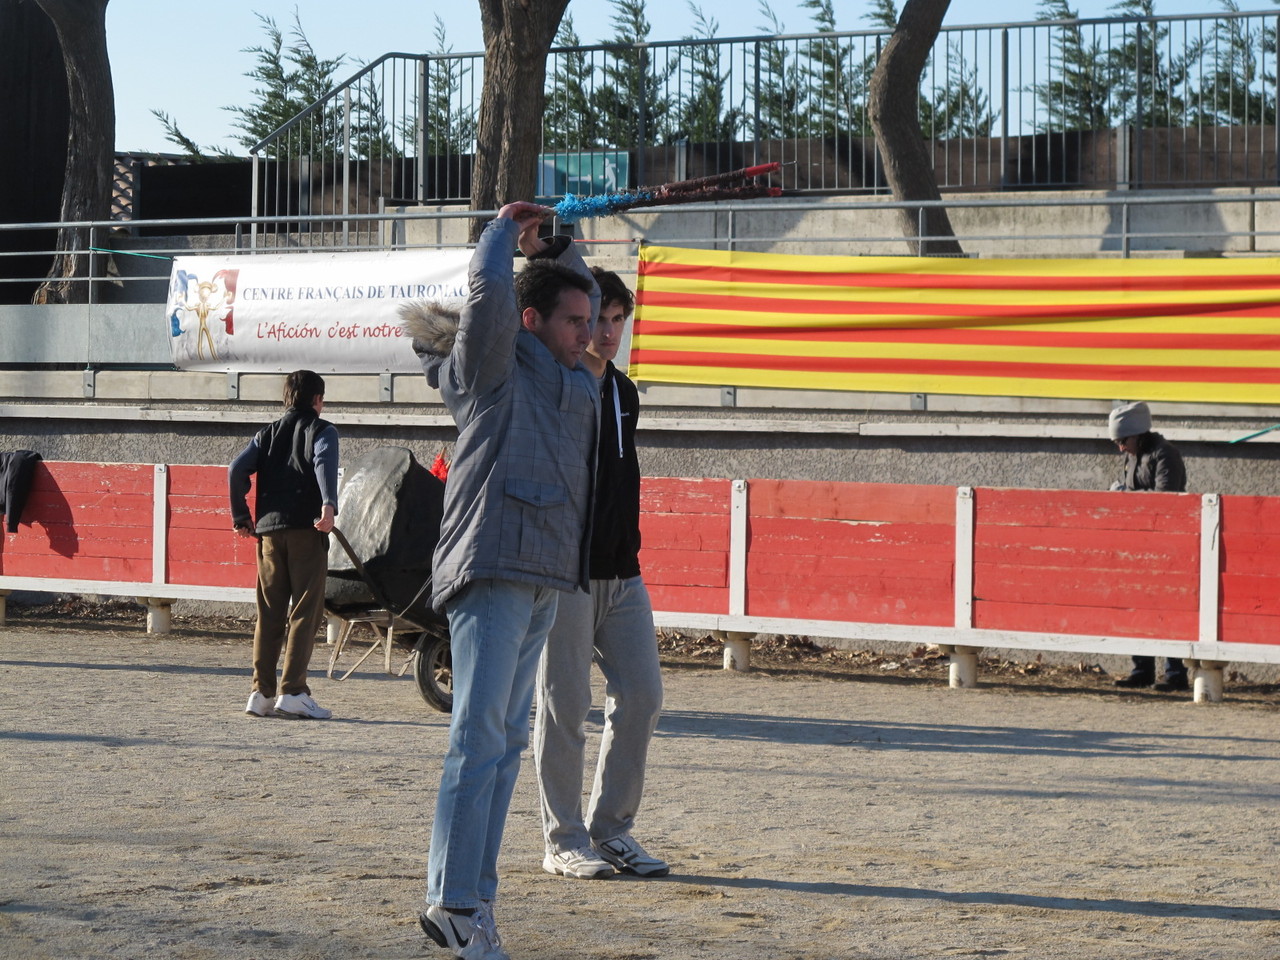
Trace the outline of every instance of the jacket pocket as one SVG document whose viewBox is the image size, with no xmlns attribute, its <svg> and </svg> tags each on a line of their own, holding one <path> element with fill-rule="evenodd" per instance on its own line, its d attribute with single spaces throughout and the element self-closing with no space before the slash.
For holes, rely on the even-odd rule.
<svg viewBox="0 0 1280 960">
<path fill-rule="evenodd" d="M 564 504 L 567 500 L 567 492 L 563 486 L 556 484 L 548 484 L 521 478 L 511 478 L 506 481 L 505 490 L 507 496 L 534 507 L 544 508 Z"/>
<path fill-rule="evenodd" d="M 565 554 L 566 540 L 573 540 L 574 534 L 569 529 L 569 496 L 565 487 L 523 478 L 509 478 L 503 487 L 509 504 L 504 516 L 504 547 L 516 551 L 512 559 L 518 568 L 551 576 L 564 577 L 562 569 L 567 563 Z"/>
</svg>

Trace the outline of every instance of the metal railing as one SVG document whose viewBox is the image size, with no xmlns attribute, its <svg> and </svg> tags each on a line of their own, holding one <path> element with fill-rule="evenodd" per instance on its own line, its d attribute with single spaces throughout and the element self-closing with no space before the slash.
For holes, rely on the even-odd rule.
<svg viewBox="0 0 1280 960">
<path fill-rule="evenodd" d="M 637 243 L 803 253 L 893 256 L 909 253 L 896 218 L 905 209 L 924 222 L 923 211 L 937 206 L 947 209 L 966 254 L 984 257 L 1061 256 L 1120 256 L 1170 250 L 1209 254 L 1280 254 L 1280 190 L 1256 191 L 1156 193 L 1123 191 L 1103 196 L 1067 192 L 1026 196 L 954 196 L 939 202 L 897 202 L 887 198 L 799 198 L 683 205 L 637 211 L 624 221 L 600 220 L 580 239 L 595 256 L 609 256 L 621 247 L 631 256 Z M 467 246 L 467 221 L 494 216 L 494 211 L 447 210 L 442 212 L 411 210 L 368 214 L 315 214 L 305 217 L 202 218 L 145 221 L 154 236 L 129 236 L 115 220 L 74 223 L 0 224 L 0 304 L 27 304 L 53 256 L 57 231 L 62 228 L 85 230 L 84 276 L 73 282 L 88 285 L 88 305 L 164 303 L 173 259 L 180 255 L 333 252 L 367 249 L 437 249 Z M 0 364 L 6 359 L 0 335 Z"/>
<path fill-rule="evenodd" d="M 932 147 L 939 186 L 947 190 L 1085 187 L 1114 188 L 1276 184 L 1278 150 L 1276 40 L 1279 15 L 1275 11 L 974 25 L 944 28 L 933 49 L 920 86 L 919 119 Z M 585 46 L 551 50 L 548 63 L 540 194 L 592 193 L 725 171 L 774 159 L 786 164 L 774 182 L 790 191 L 815 194 L 881 192 L 886 188 L 866 110 L 866 88 L 887 31 L 872 31 Z M 373 213 L 400 202 L 453 203 L 467 200 L 484 62 L 479 53 L 417 55 L 389 52 L 252 148 L 254 214 L 299 217 Z"/>
</svg>

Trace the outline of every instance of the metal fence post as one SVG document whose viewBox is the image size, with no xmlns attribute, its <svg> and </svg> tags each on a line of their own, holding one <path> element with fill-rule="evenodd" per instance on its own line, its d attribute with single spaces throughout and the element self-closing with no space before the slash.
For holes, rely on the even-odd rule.
<svg viewBox="0 0 1280 960">
<path fill-rule="evenodd" d="M 351 89 L 349 85 L 344 89 L 343 104 L 343 137 L 340 147 L 343 166 L 343 189 L 342 212 L 345 217 L 350 215 L 350 173 L 351 159 L 350 155 L 351 133 Z M 344 246 L 349 245 L 349 221 L 344 219 L 342 232 Z"/>
<path fill-rule="evenodd" d="M 428 108 L 427 99 L 429 91 L 428 62 L 426 58 L 420 58 L 418 62 L 417 85 L 416 156 L 415 198 L 419 204 L 425 203 L 427 194 L 427 166 L 428 160 L 427 127 Z"/>
<path fill-rule="evenodd" d="M 643 184 L 646 178 L 645 163 L 647 148 L 647 80 L 649 65 L 648 48 L 642 46 L 639 51 L 640 70 L 638 72 L 639 82 L 639 89 L 637 93 L 637 141 L 636 145 L 637 157 L 636 183 Z"/>
<path fill-rule="evenodd" d="M 1130 188 L 1141 187 L 1143 180 L 1143 133 L 1144 125 L 1143 78 L 1143 21 L 1137 21 L 1135 28 L 1135 96 L 1134 141 L 1133 148 L 1134 152 L 1133 169 L 1130 173 Z"/>
<path fill-rule="evenodd" d="M 1132 125 L 1125 123 L 1116 128 L 1113 140 L 1116 159 L 1116 186 L 1118 190 L 1127 190 L 1131 188 L 1133 175 L 1132 166 L 1133 160 L 1132 149 Z"/>
<path fill-rule="evenodd" d="M 878 192 L 879 187 L 880 171 L 882 160 L 880 152 L 878 135 L 873 136 L 872 181 L 873 188 Z M 878 65 L 882 51 L 882 36 L 877 34 L 875 38 L 876 54 L 875 60 Z M 862 165 L 865 172 L 865 159 Z"/>
<path fill-rule="evenodd" d="M 1010 89 L 1009 72 L 1009 32 L 1007 27 L 1001 30 L 1001 94 L 1002 98 L 1001 115 L 1001 139 L 1000 148 L 1001 170 L 1001 187 L 1010 187 L 1008 166 L 1010 141 L 1009 126 Z"/>
<path fill-rule="evenodd" d="M 250 225 L 250 249 L 257 249 L 258 225 L 256 219 L 259 215 L 260 207 L 260 158 L 258 152 L 254 151 L 251 154 L 251 205 L 250 217 L 255 218 Z"/>
<path fill-rule="evenodd" d="M 1121 200 L 1122 208 L 1122 258 L 1127 259 L 1130 257 L 1131 244 L 1130 241 L 1130 208 L 1127 195 Z"/>
<path fill-rule="evenodd" d="M 87 234 L 87 277 L 85 339 L 86 377 L 85 381 L 86 387 L 85 396 L 92 396 L 90 385 L 94 383 L 91 375 L 93 347 L 93 327 L 95 296 L 95 287 L 94 278 L 97 268 L 97 260 L 95 248 L 97 244 L 97 229 L 90 225 Z"/>
<path fill-rule="evenodd" d="M 88 286 L 86 294 L 87 303 L 90 308 L 89 316 L 91 327 L 92 315 L 92 308 L 95 302 L 95 287 L 94 278 L 97 270 L 96 241 L 97 234 L 96 227 L 90 226 L 88 230 L 88 247 L 85 252 L 87 256 L 87 273 L 86 282 Z"/>
<path fill-rule="evenodd" d="M 754 54 L 753 97 L 753 165 L 758 164 L 760 160 L 761 119 L 760 114 L 761 80 L 761 41 L 757 40 L 753 45 Z"/>
</svg>

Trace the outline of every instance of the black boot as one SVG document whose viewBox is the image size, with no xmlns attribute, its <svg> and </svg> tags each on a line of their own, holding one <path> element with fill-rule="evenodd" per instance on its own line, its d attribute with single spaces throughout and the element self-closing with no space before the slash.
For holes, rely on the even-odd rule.
<svg viewBox="0 0 1280 960">
<path fill-rule="evenodd" d="M 1187 670 L 1182 660 L 1175 658 L 1166 658 L 1164 665 L 1164 680 L 1155 684 L 1155 689 L 1162 692 L 1185 691 L 1189 689 Z"/>
<path fill-rule="evenodd" d="M 1152 687 L 1154 680 L 1154 676 L 1146 673 L 1133 672 L 1127 676 L 1114 681 L 1114 686 L 1122 688 L 1141 688 Z"/>
</svg>

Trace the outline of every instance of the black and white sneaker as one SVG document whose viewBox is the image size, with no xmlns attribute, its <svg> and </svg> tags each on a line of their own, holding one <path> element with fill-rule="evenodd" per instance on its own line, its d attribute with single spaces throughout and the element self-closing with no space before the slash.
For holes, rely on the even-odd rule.
<svg viewBox="0 0 1280 960">
<path fill-rule="evenodd" d="M 487 904 L 482 904 L 473 914 L 455 913 L 437 905 L 428 905 L 419 915 L 420 926 L 429 938 L 439 946 L 450 951 L 461 960 L 510 960 L 509 955 L 502 949 L 491 909 Z"/>
<path fill-rule="evenodd" d="M 601 857 L 618 869 L 642 877 L 661 877 L 669 874 L 669 866 L 666 862 L 647 853 L 641 845 L 628 834 L 623 834 L 603 841 L 594 841 L 594 847 Z"/>
<path fill-rule="evenodd" d="M 615 871 L 613 866 L 589 847 L 546 852 L 542 865 L 544 871 L 550 874 L 579 879 L 601 879 L 611 877 Z"/>
</svg>

